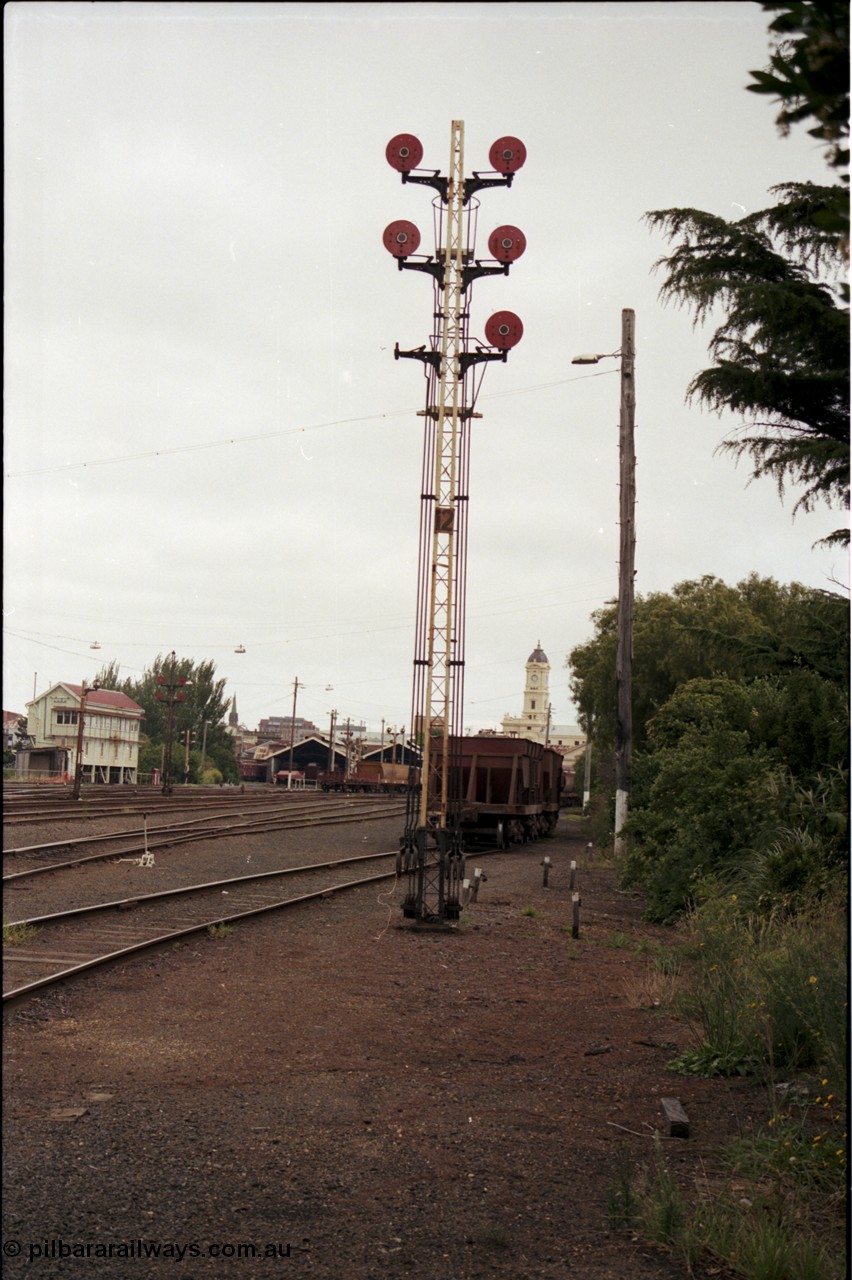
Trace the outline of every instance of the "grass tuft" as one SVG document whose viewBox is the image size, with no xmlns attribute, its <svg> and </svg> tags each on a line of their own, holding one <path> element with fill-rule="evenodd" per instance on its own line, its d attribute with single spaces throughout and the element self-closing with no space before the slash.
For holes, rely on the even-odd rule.
<svg viewBox="0 0 852 1280">
<path fill-rule="evenodd" d="M 30 925 L 26 922 L 3 925 L 3 945 L 11 947 L 22 946 L 30 942 L 39 934 L 40 930 L 37 926 Z"/>
<path fill-rule="evenodd" d="M 208 926 L 207 932 L 209 937 L 216 939 L 221 939 L 231 935 L 234 931 L 235 926 L 222 922 Z"/>
</svg>

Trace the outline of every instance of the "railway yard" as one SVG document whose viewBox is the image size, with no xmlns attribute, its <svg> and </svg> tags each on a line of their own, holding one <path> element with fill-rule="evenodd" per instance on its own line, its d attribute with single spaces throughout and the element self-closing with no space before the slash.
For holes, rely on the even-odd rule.
<svg viewBox="0 0 852 1280">
<path fill-rule="evenodd" d="M 322 1280 L 416 1277 L 420 1280 L 562 1280 L 674 1280 L 687 1274 L 682 1264 L 609 1229 L 605 1205 L 625 1148 L 634 1162 L 651 1161 L 655 1131 L 675 1179 L 710 1177 L 715 1144 L 746 1126 L 754 1099 L 748 1082 L 673 1078 L 665 1064 L 690 1042 L 688 1028 L 659 1012 L 649 987 L 649 953 L 671 942 L 664 929 L 643 923 L 641 898 L 619 892 L 612 869 L 593 856 L 580 820 L 563 815 L 552 838 L 468 858 L 486 877 L 455 928 L 434 932 L 403 921 L 395 870 L 404 802 L 395 796 L 341 796 L 235 788 L 163 797 L 129 788 L 121 799 L 89 789 L 75 809 L 63 795 L 6 794 L 4 850 L 5 1145 L 4 1248 L 9 1276 L 310 1276 Z M 665 1137 L 659 1099 L 677 1093 L 690 1118 L 689 1140 Z M 579 938 L 572 937 L 571 862 L 583 902 Z"/>
</svg>

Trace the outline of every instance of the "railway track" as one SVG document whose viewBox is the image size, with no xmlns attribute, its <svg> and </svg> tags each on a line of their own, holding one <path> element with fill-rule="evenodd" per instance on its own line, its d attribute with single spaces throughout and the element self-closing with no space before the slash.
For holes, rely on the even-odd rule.
<svg viewBox="0 0 852 1280">
<path fill-rule="evenodd" d="M 142 827 L 87 835 L 4 849 L 4 865 L 7 860 L 17 869 L 4 873 L 2 878 L 5 883 L 93 862 L 123 857 L 133 857 L 195 841 L 252 835 L 319 825 L 364 822 L 402 814 L 403 802 L 397 798 L 381 796 L 331 798 L 324 796 L 301 804 L 294 802 L 277 807 L 270 813 L 266 805 L 258 809 L 248 805 L 236 813 L 219 811 L 182 821 Z M 41 859 L 64 850 L 78 855 L 46 863 Z M 93 845 L 99 846 L 95 852 L 81 852 Z M 21 867 L 21 862 L 35 861 L 37 865 Z"/>
<path fill-rule="evenodd" d="M 22 792 L 8 789 L 4 794 L 3 815 L 5 826 L 37 825 L 47 822 L 75 821 L 123 816 L 170 815 L 186 812 L 196 813 L 203 809 L 235 810 L 281 808 L 296 804 L 322 803 L 327 793 L 305 789 L 287 790 L 282 788 L 216 789 L 208 791 L 194 788 L 178 789 L 168 798 L 157 788 L 124 787 L 105 792 L 102 787 L 89 794 L 84 789 L 79 802 L 72 799 L 70 789 L 62 788 L 62 794 L 38 792 Z"/>
<path fill-rule="evenodd" d="M 3 956 L 4 980 L 3 1002 L 8 1003 L 27 997 L 65 980 L 100 967 L 133 958 L 146 951 L 173 944 L 191 936 L 344 891 L 396 877 L 396 851 L 366 854 L 272 871 L 267 871 L 100 903 L 5 924 Z M 373 862 L 382 868 L 365 876 L 340 880 L 340 875 Z"/>
<path fill-rule="evenodd" d="M 189 807 L 192 816 L 178 819 L 175 810 L 142 808 L 143 826 L 139 827 L 125 805 L 109 807 L 116 822 L 129 818 L 132 825 L 106 831 L 98 829 L 63 839 L 17 845 L 4 851 L 4 866 L 15 868 L 3 876 L 4 884 L 29 893 L 29 878 L 97 862 L 110 865 L 100 875 L 97 901 L 88 894 L 73 893 L 71 907 L 60 875 L 58 891 L 40 895 L 43 905 L 27 917 L 4 922 L 4 1004 L 20 1000 L 65 980 L 220 927 L 396 877 L 398 852 L 365 853 L 315 862 L 310 852 L 302 865 L 281 867 L 276 856 L 273 868 L 235 876 L 206 856 L 205 872 L 218 878 L 187 884 L 193 863 L 182 864 L 177 887 L 169 869 L 154 893 L 139 882 L 139 871 L 129 880 L 111 868 L 120 860 L 153 867 L 153 852 L 198 841 L 244 840 L 274 832 L 344 823 L 369 822 L 402 815 L 405 801 L 395 796 L 310 795 L 287 793 L 285 797 L 238 795 L 232 804 L 215 797 L 205 805 L 196 796 Z M 72 812 L 84 832 L 92 815 L 78 808 Z M 38 815 L 45 825 L 53 820 L 51 804 Z M 117 889 L 132 896 L 106 898 Z M 233 854 L 224 860 L 235 871 Z"/>
</svg>

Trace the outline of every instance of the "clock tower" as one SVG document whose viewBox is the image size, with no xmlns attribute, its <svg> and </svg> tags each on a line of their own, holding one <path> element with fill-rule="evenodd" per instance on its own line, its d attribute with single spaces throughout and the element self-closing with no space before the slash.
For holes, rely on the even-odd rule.
<svg viewBox="0 0 852 1280">
<path fill-rule="evenodd" d="M 543 739 L 546 730 L 548 717 L 549 693 L 548 685 L 550 666 L 548 659 L 539 642 L 529 657 L 526 664 L 526 678 L 522 719 L 530 731 Z"/>
</svg>

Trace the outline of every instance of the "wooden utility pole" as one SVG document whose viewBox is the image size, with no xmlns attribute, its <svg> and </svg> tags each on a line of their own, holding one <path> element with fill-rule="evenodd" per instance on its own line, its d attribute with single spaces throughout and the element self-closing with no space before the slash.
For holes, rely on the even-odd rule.
<svg viewBox="0 0 852 1280">
<path fill-rule="evenodd" d="M 82 686 L 78 714 L 78 724 L 74 782 L 72 794 L 72 798 L 76 801 L 81 799 L 81 792 L 83 765 L 84 735 L 84 720 L 87 695 L 91 692 L 96 691 L 100 688 L 100 681 L 96 677 L 92 686 L 88 686 L 84 680 Z"/>
<path fill-rule="evenodd" d="M 337 712 L 335 708 L 330 715 L 329 748 L 327 767 L 329 774 L 336 768 L 334 740 L 335 742 L 335 731 L 337 716 Z"/>
<path fill-rule="evenodd" d="M 207 732 L 210 721 L 206 720 L 203 723 L 202 748 L 200 771 L 200 779 L 203 785 L 203 779 L 205 770 L 206 760 Z"/>
<path fill-rule="evenodd" d="M 291 722 L 290 745 L 289 756 L 288 789 L 292 788 L 292 779 L 294 767 L 295 724 L 296 718 L 297 694 L 301 686 L 297 676 L 294 680 L 293 706 Z"/>
<path fill-rule="evenodd" d="M 622 313 L 620 421 L 620 535 L 616 670 L 616 783 L 614 852 L 617 858 L 624 854 L 624 841 L 621 833 L 629 815 L 632 744 L 632 680 L 635 532 L 635 375 L 635 312 L 625 308 Z"/>
</svg>

